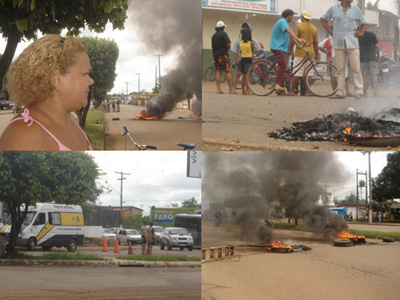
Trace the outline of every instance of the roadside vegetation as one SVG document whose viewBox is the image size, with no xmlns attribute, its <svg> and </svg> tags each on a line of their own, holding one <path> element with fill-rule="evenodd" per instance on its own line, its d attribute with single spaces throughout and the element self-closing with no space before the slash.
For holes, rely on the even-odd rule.
<svg viewBox="0 0 400 300">
<path fill-rule="evenodd" d="M 168 262 L 177 261 L 201 261 L 201 258 L 197 257 L 190 257 L 183 255 L 159 255 L 161 256 L 155 255 L 135 255 L 133 256 L 120 256 L 116 257 L 119 259 L 126 260 L 148 261 L 170 261 Z"/>
<path fill-rule="evenodd" d="M 398 241 L 400 241 L 400 232 L 389 232 L 373 231 L 359 230 L 353 229 L 349 229 L 348 232 L 352 233 L 352 234 L 365 236 L 367 238 L 381 238 L 379 239 L 388 238 L 393 238 Z"/>
<path fill-rule="evenodd" d="M 75 253 L 74 254 L 68 253 L 48 253 L 41 255 L 35 256 L 37 255 L 26 254 L 22 253 L 18 253 L 18 256 L 9 257 L 5 256 L 1 257 L 3 259 L 11 258 L 12 259 L 22 259 L 43 260 L 76 260 L 89 261 L 87 260 L 94 261 L 104 261 L 105 259 L 96 255 L 91 254 L 87 254 Z"/>
<path fill-rule="evenodd" d="M 105 126 L 104 114 L 102 106 L 101 106 L 96 109 L 93 108 L 89 110 L 87 117 L 85 126 L 84 130 L 88 137 L 94 150 L 104 150 L 104 124 Z"/>
</svg>

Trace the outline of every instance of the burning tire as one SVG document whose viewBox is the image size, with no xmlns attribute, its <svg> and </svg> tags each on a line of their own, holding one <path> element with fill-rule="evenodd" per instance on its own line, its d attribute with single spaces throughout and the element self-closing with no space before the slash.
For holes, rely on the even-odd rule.
<svg viewBox="0 0 400 300">
<path fill-rule="evenodd" d="M 339 247 L 349 247 L 353 246 L 353 242 L 350 240 L 334 240 L 334 246 Z"/>
<path fill-rule="evenodd" d="M 393 238 L 385 238 L 384 237 L 383 242 L 395 242 L 395 239 Z"/>
</svg>

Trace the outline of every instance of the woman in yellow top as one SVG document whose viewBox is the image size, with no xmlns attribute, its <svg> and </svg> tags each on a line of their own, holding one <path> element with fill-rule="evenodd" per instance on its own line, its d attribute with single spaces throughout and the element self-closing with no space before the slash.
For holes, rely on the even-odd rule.
<svg viewBox="0 0 400 300">
<path fill-rule="evenodd" d="M 254 44 L 251 37 L 251 33 L 250 29 L 246 28 L 242 28 L 242 39 L 240 43 L 240 51 L 242 56 L 240 61 L 239 64 L 239 72 L 241 73 L 242 77 L 241 83 L 242 85 L 242 94 L 245 95 L 249 95 L 250 93 L 249 88 L 246 83 L 245 76 L 249 68 L 252 63 L 252 61 L 254 50 Z"/>
</svg>

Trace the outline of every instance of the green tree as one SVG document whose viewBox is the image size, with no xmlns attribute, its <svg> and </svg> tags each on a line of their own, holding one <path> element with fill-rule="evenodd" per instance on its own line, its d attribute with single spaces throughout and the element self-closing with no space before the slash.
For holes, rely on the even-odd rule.
<svg viewBox="0 0 400 300">
<path fill-rule="evenodd" d="M 400 198 L 400 183 L 399 179 L 400 173 L 400 152 L 392 153 L 387 155 L 387 162 L 386 166 L 382 169 L 381 173 L 372 181 L 372 193 L 373 201 L 383 204 L 392 202 L 396 198 Z"/>
<path fill-rule="evenodd" d="M 92 157 L 88 154 L 83 152 L 40 152 L 9 151 L 0 153 L 0 198 L 8 208 L 11 218 L 11 228 L 10 239 L 6 249 L 9 256 L 17 256 L 15 245 L 24 220 L 28 211 L 28 207 L 33 202 L 47 202 L 54 201 L 57 203 L 86 205 L 90 205 L 94 203 L 101 192 L 96 183 L 96 179 L 99 175 L 98 168 Z"/>
<path fill-rule="evenodd" d="M 88 96 L 88 102 L 87 106 L 78 111 L 79 123 L 81 127 L 85 127 L 86 118 L 91 102 L 92 96 L 95 100 L 95 109 L 106 99 L 107 94 L 113 87 L 116 76 L 116 63 L 118 59 L 119 52 L 118 45 L 113 41 L 97 38 L 85 37 L 80 39 L 84 45 L 91 62 L 91 68 L 90 75 L 93 79 L 95 83 L 90 89 L 91 91 Z"/>
<path fill-rule="evenodd" d="M 349 205 L 353 205 L 357 204 L 357 199 L 356 194 L 355 196 L 352 192 L 350 195 L 346 195 L 344 199 L 341 201 L 340 202 L 341 204 L 346 205 L 346 204 Z"/>
<path fill-rule="evenodd" d="M 193 197 L 189 199 L 182 202 L 181 207 L 184 208 L 201 208 L 201 203 L 198 203 L 196 199 Z"/>
<path fill-rule="evenodd" d="M 143 222 L 147 222 L 148 225 L 150 222 L 150 218 L 149 216 L 135 215 L 136 216 L 131 216 L 124 218 L 123 217 L 122 224 L 123 222 L 123 227 L 128 229 L 136 229 L 140 231 L 140 228 L 143 224 Z"/>
<path fill-rule="evenodd" d="M 128 0 L 52 0 L 0 0 L 0 31 L 7 40 L 7 44 L 3 56 L 0 61 L 0 90 L 2 89 L 4 77 L 14 56 L 16 48 L 21 39 L 25 39 L 30 40 L 37 37 L 37 32 L 48 33 L 59 33 L 64 29 L 68 29 L 68 35 L 79 35 L 81 29 L 87 28 L 97 32 L 103 32 L 107 23 L 110 22 L 114 29 L 123 29 L 125 21 L 127 17 Z"/>
</svg>

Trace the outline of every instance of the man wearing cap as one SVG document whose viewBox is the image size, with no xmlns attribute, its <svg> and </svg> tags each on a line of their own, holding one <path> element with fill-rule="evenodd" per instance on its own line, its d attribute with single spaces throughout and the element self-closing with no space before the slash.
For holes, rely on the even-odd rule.
<svg viewBox="0 0 400 300">
<path fill-rule="evenodd" d="M 344 83 L 346 60 L 346 54 L 353 72 L 353 76 L 355 88 L 355 95 L 356 99 L 360 99 L 363 94 L 363 80 L 360 68 L 359 46 L 358 37 L 362 36 L 368 27 L 366 18 L 358 7 L 352 4 L 353 0 L 338 0 L 341 2 L 330 7 L 323 15 L 320 19 L 323 26 L 333 38 L 333 46 L 335 50 L 335 65 L 338 71 L 338 87 L 336 95 L 329 97 L 331 99 L 345 99 L 345 94 Z M 333 30 L 327 23 L 333 18 Z"/>
<path fill-rule="evenodd" d="M 240 47 L 240 43 L 242 39 L 241 36 L 243 28 L 246 28 L 250 30 L 250 33 L 252 30 L 250 24 L 246 23 L 243 23 L 241 29 L 239 36 L 235 42 L 232 48 L 232 51 L 234 54 L 236 68 L 237 67 L 239 66 L 239 62 L 241 58 Z M 259 51 L 263 50 L 262 49 L 258 42 L 253 38 L 252 39 L 256 53 Z M 239 77 L 241 76 L 236 76 L 233 84 L 234 89 L 236 89 L 236 87 L 239 81 Z"/>
<path fill-rule="evenodd" d="M 232 84 L 231 67 L 228 52 L 231 46 L 231 42 L 227 34 L 224 30 L 226 26 L 223 21 L 218 21 L 215 29 L 216 33 L 212 37 L 212 44 L 213 56 L 215 64 L 216 72 L 216 76 L 217 94 L 223 94 L 220 85 L 220 74 L 225 71 L 229 89 L 231 94 L 237 94 L 233 89 Z"/>
<path fill-rule="evenodd" d="M 282 12 L 282 18 L 277 21 L 274 26 L 271 37 L 270 48 L 277 60 L 278 64 L 277 76 L 276 83 L 274 88 L 277 93 L 282 93 L 284 90 L 284 76 L 287 64 L 286 57 L 286 53 L 288 52 L 289 42 L 289 36 L 295 41 L 296 45 L 300 47 L 302 42 L 306 42 L 302 39 L 299 39 L 289 27 L 289 24 L 293 19 L 295 13 L 292 9 L 287 9 Z"/>
<path fill-rule="evenodd" d="M 312 24 L 310 23 L 311 17 L 310 13 L 307 11 L 302 11 L 300 19 L 301 23 L 296 24 L 294 32 L 296 36 L 305 40 L 306 47 L 312 58 L 318 59 L 319 55 L 318 50 L 317 28 Z M 296 47 L 295 53 L 293 50 L 294 43 L 290 40 L 289 47 L 289 53 L 292 54 L 293 61 L 293 65 L 295 66 L 300 64 L 304 57 L 306 57 L 306 51 L 301 47 Z M 295 77 L 294 75 L 292 84 L 291 91 L 288 95 L 293 96 L 295 95 L 294 91 L 298 84 L 299 79 L 303 76 L 304 72 L 309 65 L 309 63 L 306 63 L 298 69 Z M 306 91 L 305 95 L 308 96 L 312 95 L 306 86 Z"/>
</svg>

